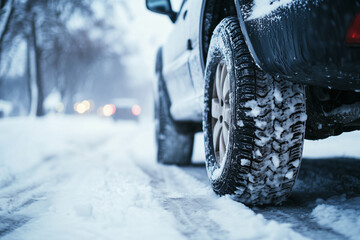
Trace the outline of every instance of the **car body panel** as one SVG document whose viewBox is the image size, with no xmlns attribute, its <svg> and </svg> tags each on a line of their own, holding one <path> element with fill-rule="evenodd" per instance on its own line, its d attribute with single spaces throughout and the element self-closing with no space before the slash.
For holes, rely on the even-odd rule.
<svg viewBox="0 0 360 240">
<path fill-rule="evenodd" d="M 204 87 L 197 84 L 202 80 L 203 72 L 199 64 L 200 63 L 199 36 L 198 27 L 200 19 L 201 1 L 185 0 L 181 8 L 173 30 L 170 35 L 168 40 L 163 47 L 162 61 L 163 65 L 162 74 L 167 87 L 171 103 L 171 112 L 174 119 L 179 120 L 201 121 L 202 115 L 201 103 L 198 101 L 200 89 Z M 197 81 L 195 85 L 192 78 L 197 78 L 201 80 Z"/>
<path fill-rule="evenodd" d="M 249 48 L 258 66 L 269 73 L 280 78 L 302 83 L 345 90 L 353 90 L 360 89 L 360 48 L 355 46 L 348 46 L 345 42 L 345 37 L 348 29 L 356 14 L 360 12 L 360 1 L 349 1 L 328 0 L 316 1 L 295 1 L 291 4 L 279 8 L 262 17 L 253 18 L 253 0 L 237 0 L 237 10 L 242 30 L 244 34 Z"/>
<path fill-rule="evenodd" d="M 330 0 L 302 1 L 295 0 L 291 3 L 278 8 L 263 17 L 251 18 L 255 0 L 227 0 L 235 5 L 241 28 L 250 51 L 257 65 L 266 72 L 279 79 L 286 79 L 290 81 L 317 86 L 333 88 L 343 90 L 360 90 L 360 47 L 345 45 L 346 32 L 356 13 L 360 12 L 360 1 L 351 0 L 347 1 Z M 180 121 L 193 121 L 200 122 L 202 118 L 202 109 L 204 82 L 203 76 L 205 63 L 204 42 L 203 37 L 204 29 L 209 28 L 206 18 L 208 13 L 204 11 L 206 4 L 215 0 L 185 0 L 179 13 L 174 28 L 167 41 L 162 48 L 161 60 L 162 66 L 161 74 L 166 84 L 171 103 L 171 114 L 174 119 Z"/>
</svg>

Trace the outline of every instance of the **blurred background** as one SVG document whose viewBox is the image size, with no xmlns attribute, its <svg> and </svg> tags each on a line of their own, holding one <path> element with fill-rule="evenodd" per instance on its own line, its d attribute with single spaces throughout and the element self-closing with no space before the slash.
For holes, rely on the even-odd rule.
<svg viewBox="0 0 360 240">
<path fill-rule="evenodd" d="M 146 115 L 152 113 L 152 82 L 154 78 L 154 67 L 156 51 L 171 30 L 172 24 L 167 17 L 151 13 L 145 9 L 145 0 L 76 0 L 1 0 L 0 45 L 0 118 L 15 116 L 41 116 L 49 114 L 70 114 L 110 116 L 115 114 L 118 108 L 118 118 L 126 115 L 120 114 L 122 110 L 130 108 L 131 114 L 134 118 L 141 114 Z M 174 9 L 178 7 L 180 1 L 173 1 Z"/>
</svg>

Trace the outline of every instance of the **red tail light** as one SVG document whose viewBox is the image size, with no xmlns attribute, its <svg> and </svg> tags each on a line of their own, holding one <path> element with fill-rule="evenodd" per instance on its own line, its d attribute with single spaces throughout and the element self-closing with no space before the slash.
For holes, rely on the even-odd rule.
<svg viewBox="0 0 360 240">
<path fill-rule="evenodd" d="M 131 110 L 133 115 L 135 116 L 139 116 L 141 113 L 141 107 L 138 105 L 134 105 Z"/>
<path fill-rule="evenodd" d="M 346 43 L 351 45 L 355 44 L 356 45 L 360 45 L 360 13 L 358 13 L 355 17 L 353 21 L 348 30 L 346 37 Z"/>
</svg>

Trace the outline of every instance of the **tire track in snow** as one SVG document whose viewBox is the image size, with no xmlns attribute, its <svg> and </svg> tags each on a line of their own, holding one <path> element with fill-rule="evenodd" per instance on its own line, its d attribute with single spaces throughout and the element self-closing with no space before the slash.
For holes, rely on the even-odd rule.
<svg viewBox="0 0 360 240">
<path fill-rule="evenodd" d="M 29 217 L 22 215 L 15 215 L 17 216 L 12 216 L 8 217 L 0 216 L 0 237 L 2 237 L 4 236 L 27 223 L 30 219 Z"/>
<path fill-rule="evenodd" d="M 62 159 L 71 159 L 78 155 L 89 154 L 99 151 L 109 141 L 109 137 L 103 137 L 100 139 L 91 139 L 85 142 L 72 139 L 67 140 L 69 148 L 68 148 L 63 152 L 56 152 L 41 157 L 41 158 L 25 171 L 16 176 L 12 175 L 0 188 L 0 237 L 4 237 L 29 222 L 33 218 L 21 213 L 39 200 L 43 201 L 48 199 L 46 196 L 50 193 L 45 185 L 57 183 L 66 179 L 68 177 L 59 172 L 53 172 L 58 166 L 56 161 L 60 161 Z M 54 175 L 51 174 L 52 171 Z"/>
<path fill-rule="evenodd" d="M 154 195 L 163 207 L 166 210 L 172 213 L 175 217 L 178 224 L 176 227 L 181 233 L 189 239 L 227 239 L 227 232 L 223 230 L 220 226 L 209 217 L 209 210 L 213 209 L 211 201 L 209 201 L 208 196 L 210 189 L 205 185 L 204 185 L 174 166 L 167 166 L 151 164 L 147 164 L 136 160 L 136 163 L 141 170 L 150 177 L 151 181 L 150 182 Z M 194 185 L 197 187 L 194 189 Z"/>
<path fill-rule="evenodd" d="M 48 155 L 36 164 L 21 174 L 21 176 L 13 176 L 9 182 L 4 186 L 0 188 L 0 238 L 12 232 L 26 224 L 32 218 L 20 212 L 29 207 L 40 200 L 46 200 L 44 186 L 46 183 L 43 178 L 37 178 L 38 173 L 47 169 L 51 166 L 52 162 L 57 157 L 54 155 Z"/>
<path fill-rule="evenodd" d="M 177 228 L 189 239 L 306 239 L 299 234 L 293 231 L 288 224 L 280 224 L 274 221 L 266 221 L 262 215 L 257 215 L 249 208 L 240 203 L 234 201 L 228 197 L 219 197 L 214 193 L 209 185 L 196 179 L 203 179 L 202 174 L 198 174 L 199 167 L 195 170 L 189 170 L 194 167 L 188 167 L 166 166 L 140 162 L 137 159 L 136 164 L 152 179 L 151 184 L 154 194 L 157 199 L 167 211 L 172 212 L 178 223 Z"/>
</svg>

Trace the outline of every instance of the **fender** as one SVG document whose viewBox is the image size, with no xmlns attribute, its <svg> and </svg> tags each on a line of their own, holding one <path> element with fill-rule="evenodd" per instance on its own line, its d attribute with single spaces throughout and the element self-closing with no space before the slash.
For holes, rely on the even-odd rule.
<svg viewBox="0 0 360 240">
<path fill-rule="evenodd" d="M 256 14 L 254 0 L 235 0 L 236 9 L 242 31 L 247 44 L 256 64 L 262 69 L 276 78 L 289 80 L 300 83 L 325 87 L 331 87 L 343 90 L 360 90 L 360 47 L 346 46 L 345 41 L 346 32 L 354 17 L 360 10 L 360 2 L 356 1 L 323 0 L 313 1 L 296 1 L 268 12 L 264 15 Z"/>
<path fill-rule="evenodd" d="M 155 73 L 158 74 L 162 71 L 163 64 L 162 55 L 162 47 L 160 47 L 157 52 L 156 55 L 155 69 Z"/>
</svg>

